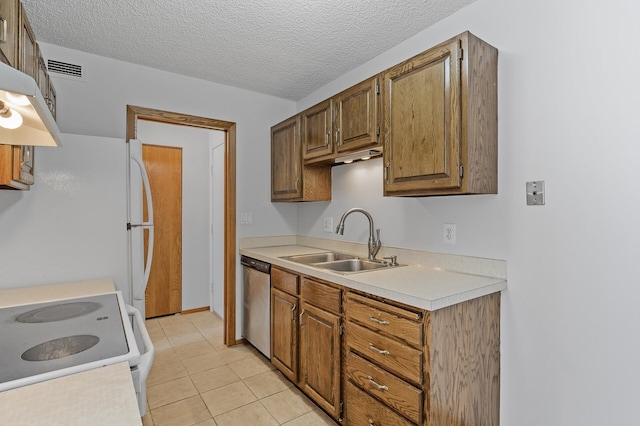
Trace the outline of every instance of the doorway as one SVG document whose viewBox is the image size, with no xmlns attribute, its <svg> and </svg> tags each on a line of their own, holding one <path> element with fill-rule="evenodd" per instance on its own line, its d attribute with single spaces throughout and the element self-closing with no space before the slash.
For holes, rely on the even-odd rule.
<svg viewBox="0 0 640 426">
<path fill-rule="evenodd" d="M 224 243 L 223 264 L 224 286 L 224 343 L 228 346 L 239 343 L 236 339 L 236 163 L 236 124 L 231 122 L 170 112 L 128 105 L 127 110 L 127 141 L 137 138 L 137 120 L 144 120 L 224 131 L 225 135 L 224 140 L 224 193 L 223 197 L 224 207 Z"/>
<path fill-rule="evenodd" d="M 155 230 L 154 253 L 154 260 L 145 294 L 145 317 L 150 318 L 178 313 L 182 311 L 182 148 L 146 144 L 142 144 L 142 157 L 148 174 L 154 206 L 154 226 Z M 145 231 L 144 252 L 148 254 L 148 231 Z M 143 215 L 147 218 L 147 207 L 146 198 L 143 198 Z"/>
</svg>

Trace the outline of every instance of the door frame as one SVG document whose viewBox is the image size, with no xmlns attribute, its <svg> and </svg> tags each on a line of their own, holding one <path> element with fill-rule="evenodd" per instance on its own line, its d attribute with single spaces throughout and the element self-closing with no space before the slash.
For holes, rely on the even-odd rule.
<svg viewBox="0 0 640 426">
<path fill-rule="evenodd" d="M 236 338 L 236 123 L 220 120 L 165 111 L 142 107 L 127 105 L 126 142 L 137 137 L 137 120 L 144 120 L 172 124 L 189 126 L 221 131 L 225 131 L 224 166 L 224 264 L 224 344 L 228 346 L 240 343 Z"/>
</svg>

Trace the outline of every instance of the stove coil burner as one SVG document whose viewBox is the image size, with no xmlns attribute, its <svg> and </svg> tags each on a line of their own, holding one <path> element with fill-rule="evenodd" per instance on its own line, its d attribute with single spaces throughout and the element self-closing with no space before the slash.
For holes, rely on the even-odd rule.
<svg viewBox="0 0 640 426">
<path fill-rule="evenodd" d="M 97 336 L 91 335 L 75 335 L 48 341 L 37 345 L 29 349 L 22 354 L 21 358 L 26 361 L 46 361 L 59 359 L 73 355 L 89 349 L 97 344 L 100 340 Z"/>
<path fill-rule="evenodd" d="M 43 323 L 60 321 L 77 317 L 88 314 L 97 310 L 103 306 L 101 304 L 93 302 L 74 302 L 70 303 L 66 303 L 48 306 L 29 311 L 21 314 L 16 317 L 16 322 L 27 323 Z"/>
</svg>

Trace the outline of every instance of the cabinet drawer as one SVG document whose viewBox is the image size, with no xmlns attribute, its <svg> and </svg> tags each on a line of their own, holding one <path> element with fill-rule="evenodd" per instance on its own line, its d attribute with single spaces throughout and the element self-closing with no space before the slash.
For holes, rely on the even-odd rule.
<svg viewBox="0 0 640 426">
<path fill-rule="evenodd" d="M 272 267 L 271 270 L 271 286 L 293 295 L 298 295 L 298 282 L 299 278 L 296 274 Z"/>
<path fill-rule="evenodd" d="M 422 366 L 423 352 L 386 337 L 351 322 L 347 322 L 346 327 L 346 338 L 347 346 L 351 349 L 374 361 L 385 368 L 417 384 L 422 384 Z"/>
<path fill-rule="evenodd" d="M 301 297 L 308 303 L 316 306 L 320 308 L 336 314 L 341 314 L 341 290 L 303 277 L 301 287 Z"/>
<path fill-rule="evenodd" d="M 402 340 L 414 346 L 421 347 L 423 343 L 423 333 L 422 314 L 410 311 L 350 293 L 347 298 L 345 306 L 345 311 L 348 319 L 358 322 L 369 328 L 383 332 Z"/>
<path fill-rule="evenodd" d="M 409 426 L 413 424 L 411 423 L 356 387 L 347 381 L 345 388 L 346 394 L 345 398 L 346 404 L 346 425 L 352 425 L 356 426 L 363 425 L 388 426 Z"/>
<path fill-rule="evenodd" d="M 382 401 L 414 422 L 419 423 L 422 421 L 422 390 L 415 387 L 358 356 L 351 352 L 348 352 L 346 360 L 346 374 L 349 379 L 367 393 L 375 396 Z"/>
</svg>

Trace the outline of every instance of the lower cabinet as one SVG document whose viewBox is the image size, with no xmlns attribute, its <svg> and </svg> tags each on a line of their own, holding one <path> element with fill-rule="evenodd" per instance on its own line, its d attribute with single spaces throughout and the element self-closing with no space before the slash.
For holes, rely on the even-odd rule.
<svg viewBox="0 0 640 426">
<path fill-rule="evenodd" d="M 347 318 L 345 337 L 346 364 L 345 369 L 346 380 L 361 392 L 378 401 L 386 410 L 379 408 L 372 410 L 366 408 L 368 424 L 380 425 L 385 424 L 422 424 L 424 417 L 424 398 L 423 385 L 425 373 L 424 366 L 423 336 L 424 312 L 402 308 L 349 292 L 346 299 L 345 309 Z M 391 421 L 390 411 L 405 419 Z M 347 404 L 347 418 L 351 417 L 350 409 L 353 405 Z M 357 418 L 362 415 L 362 410 L 355 408 Z M 356 396 L 360 399 L 367 399 L 363 396 Z M 353 394 L 359 394 L 354 389 Z"/>
<path fill-rule="evenodd" d="M 413 424 L 397 414 L 383 404 L 379 402 L 371 396 L 349 382 L 346 382 L 345 388 L 346 414 L 344 424 L 351 425 L 382 426 L 411 426 Z"/>
<path fill-rule="evenodd" d="M 339 316 L 323 310 L 303 301 L 300 317 L 300 354 L 301 364 L 300 385 L 304 392 L 334 418 L 340 417 L 340 409 L 341 395 L 340 388 L 341 364 L 340 360 L 341 350 L 340 325 L 341 320 Z"/>
<path fill-rule="evenodd" d="M 341 386 L 342 368 L 341 314 L 342 289 L 337 286 L 313 280 L 273 266 L 271 271 L 272 355 L 272 362 L 287 378 L 293 382 L 311 399 L 337 421 L 340 419 L 342 398 Z"/>
<path fill-rule="evenodd" d="M 499 425 L 500 310 L 500 292 L 432 311 L 424 310 L 344 288 L 336 284 L 301 275 L 272 266 L 272 363 L 288 378 L 335 420 L 344 425 L 411 425 L 428 426 Z"/>
<path fill-rule="evenodd" d="M 296 382 L 298 378 L 298 330 L 296 318 L 297 316 L 298 298 L 272 287 L 271 294 L 271 319 L 272 363 L 290 380 Z"/>
</svg>

